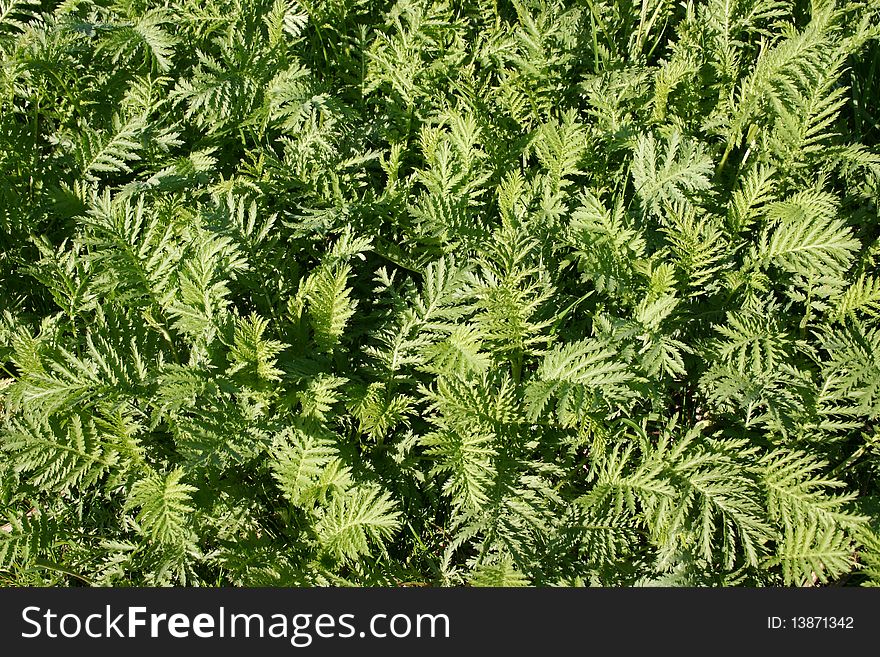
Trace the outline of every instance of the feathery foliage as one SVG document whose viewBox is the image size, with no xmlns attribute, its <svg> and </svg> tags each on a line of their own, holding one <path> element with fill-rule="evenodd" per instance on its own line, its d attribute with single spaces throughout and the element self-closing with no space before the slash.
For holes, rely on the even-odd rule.
<svg viewBox="0 0 880 657">
<path fill-rule="evenodd" d="M 406 582 L 471 586 L 880 584 L 880 170 L 879 5 L 875 0 L 511 1 L 398 0 L 141 2 L 0 0 L 0 579 L 14 584 L 175 585 L 390 585 Z"/>
</svg>

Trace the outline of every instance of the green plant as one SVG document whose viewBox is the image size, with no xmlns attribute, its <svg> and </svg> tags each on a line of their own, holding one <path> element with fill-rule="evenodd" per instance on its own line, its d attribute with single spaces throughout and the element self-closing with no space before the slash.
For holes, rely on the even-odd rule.
<svg viewBox="0 0 880 657">
<path fill-rule="evenodd" d="M 0 578 L 8 584 L 237 585 L 741 585 L 879 584 L 880 170 L 877 73 L 880 4 L 875 0 L 588 0 L 366 1 L 0 0 L 0 413 Z"/>
</svg>

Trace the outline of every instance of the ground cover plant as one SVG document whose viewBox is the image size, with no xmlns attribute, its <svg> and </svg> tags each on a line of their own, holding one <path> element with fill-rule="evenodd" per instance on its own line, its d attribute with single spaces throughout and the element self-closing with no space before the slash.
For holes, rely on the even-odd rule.
<svg viewBox="0 0 880 657">
<path fill-rule="evenodd" d="M 880 583 L 880 48 L 880 2 L 838 0 L 398 0 L 0 0 L 0 581 L 7 585 L 808 585 Z"/>
</svg>

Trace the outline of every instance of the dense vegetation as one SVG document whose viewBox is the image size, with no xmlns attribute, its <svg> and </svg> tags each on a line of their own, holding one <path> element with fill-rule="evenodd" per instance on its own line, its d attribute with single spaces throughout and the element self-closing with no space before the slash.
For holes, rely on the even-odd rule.
<svg viewBox="0 0 880 657">
<path fill-rule="evenodd" d="M 129 585 L 801 585 L 880 583 L 880 27 L 878 0 L 398 0 L 0 0 L 0 581 L 10 584 Z"/>
</svg>

